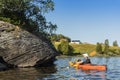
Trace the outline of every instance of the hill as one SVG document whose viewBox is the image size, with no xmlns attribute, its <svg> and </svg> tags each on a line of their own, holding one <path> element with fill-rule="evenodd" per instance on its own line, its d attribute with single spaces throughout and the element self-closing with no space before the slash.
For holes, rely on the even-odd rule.
<svg viewBox="0 0 120 80">
<path fill-rule="evenodd" d="M 88 52 L 86 53 L 92 53 L 90 52 L 95 51 L 96 47 L 96 45 L 92 44 L 70 44 L 73 48 L 73 52 L 74 54 L 76 53 L 80 53 L 80 54 Z"/>
<path fill-rule="evenodd" d="M 83 53 L 87 53 L 91 56 L 119 56 L 120 54 L 120 47 L 114 46 L 109 46 L 107 52 L 105 50 L 105 45 L 103 44 L 101 44 L 101 49 L 102 47 L 101 52 L 102 53 L 97 52 L 96 47 L 97 49 L 97 45 L 96 44 L 84 43 L 81 44 L 69 43 L 69 45 L 72 49 L 73 50 L 69 49 L 72 50 L 67 52 L 71 52 L 67 54 L 70 55 L 82 55 Z M 59 52 L 58 47 L 61 43 L 62 42 L 54 42 L 55 49 L 56 48 Z"/>
</svg>

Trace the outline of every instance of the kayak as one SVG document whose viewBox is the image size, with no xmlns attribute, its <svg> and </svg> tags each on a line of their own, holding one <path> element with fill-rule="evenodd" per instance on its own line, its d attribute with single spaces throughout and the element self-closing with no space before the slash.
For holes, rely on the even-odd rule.
<svg viewBox="0 0 120 80">
<path fill-rule="evenodd" d="M 106 71 L 107 69 L 106 65 L 102 65 L 92 64 L 82 64 L 84 65 L 77 64 L 73 62 L 69 62 L 69 64 L 72 68 L 73 67 L 77 69 L 88 70 L 95 70 Z"/>
</svg>

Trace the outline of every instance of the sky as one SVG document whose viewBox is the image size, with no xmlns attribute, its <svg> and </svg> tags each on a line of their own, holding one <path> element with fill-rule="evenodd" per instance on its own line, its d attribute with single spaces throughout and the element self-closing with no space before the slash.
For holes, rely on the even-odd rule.
<svg viewBox="0 0 120 80">
<path fill-rule="evenodd" d="M 112 45 L 113 41 L 117 40 L 118 44 L 120 44 L 120 0 L 53 0 L 55 4 L 55 9 L 54 11 L 49 13 L 46 15 L 47 21 L 51 21 L 52 23 L 57 24 L 58 27 L 56 33 L 58 34 L 62 34 L 69 37 L 72 40 L 80 40 L 81 42 L 85 42 L 89 43 L 96 44 L 97 42 L 104 43 L 105 40 L 108 39 L 110 44 Z"/>
</svg>

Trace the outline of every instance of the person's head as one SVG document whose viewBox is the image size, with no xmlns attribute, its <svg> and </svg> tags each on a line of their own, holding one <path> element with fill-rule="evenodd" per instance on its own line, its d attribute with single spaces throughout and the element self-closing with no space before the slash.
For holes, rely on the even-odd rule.
<svg viewBox="0 0 120 80">
<path fill-rule="evenodd" d="M 84 53 L 83 56 L 84 58 L 88 58 L 89 57 L 87 53 Z"/>
</svg>

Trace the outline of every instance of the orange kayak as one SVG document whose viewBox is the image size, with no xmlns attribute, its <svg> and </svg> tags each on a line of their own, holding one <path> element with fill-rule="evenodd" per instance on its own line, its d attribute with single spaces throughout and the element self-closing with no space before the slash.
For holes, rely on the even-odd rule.
<svg viewBox="0 0 120 80">
<path fill-rule="evenodd" d="M 77 69 L 88 70 L 99 70 L 106 71 L 107 69 L 106 65 L 99 65 L 91 64 L 87 64 L 79 65 L 72 62 L 69 62 L 70 66 L 71 66 Z"/>
</svg>

